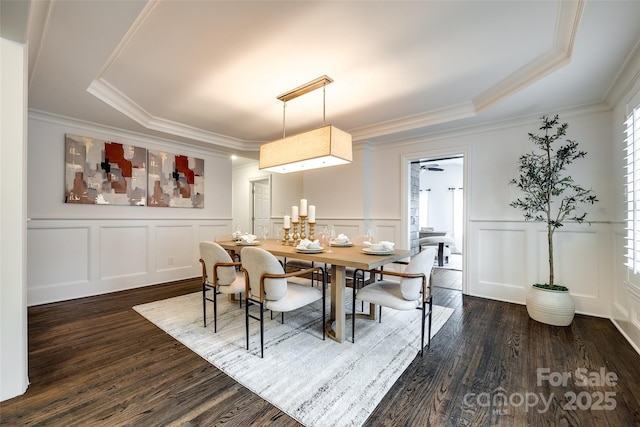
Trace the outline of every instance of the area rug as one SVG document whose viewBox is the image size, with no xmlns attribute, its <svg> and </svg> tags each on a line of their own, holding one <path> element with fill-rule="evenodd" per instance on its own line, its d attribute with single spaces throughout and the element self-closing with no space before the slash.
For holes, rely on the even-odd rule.
<svg viewBox="0 0 640 427">
<path fill-rule="evenodd" d="M 420 310 L 410 311 L 383 310 L 382 322 L 357 318 L 355 344 L 350 341 L 350 319 L 347 328 L 348 341 L 338 343 L 330 339 L 322 340 L 320 301 L 291 313 L 286 313 L 283 325 L 279 315 L 271 319 L 269 313 L 265 313 L 265 339 L 264 358 L 260 358 L 259 322 L 252 320 L 250 324 L 250 351 L 246 349 L 244 308 L 220 298 L 218 308 L 218 332 L 214 334 L 212 317 L 208 322 L 208 328 L 203 328 L 201 292 L 190 294 L 133 307 L 136 311 L 180 342 L 243 385 L 306 426 L 361 426 L 402 373 L 417 355 L 420 345 Z M 432 336 L 438 331 L 454 310 L 434 305 Z M 210 304 L 208 314 L 213 312 Z M 425 358 L 430 353 L 425 349 Z"/>
</svg>

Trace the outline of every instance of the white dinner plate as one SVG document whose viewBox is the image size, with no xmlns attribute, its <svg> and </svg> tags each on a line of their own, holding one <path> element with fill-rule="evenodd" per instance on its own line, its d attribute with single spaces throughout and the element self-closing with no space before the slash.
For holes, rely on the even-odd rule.
<svg viewBox="0 0 640 427">
<path fill-rule="evenodd" d="M 395 253 L 393 252 L 395 251 L 386 249 L 377 251 L 369 248 L 363 248 L 362 251 L 363 252 L 367 254 L 376 255 L 389 255 Z"/>
<path fill-rule="evenodd" d="M 255 240 L 252 242 L 241 242 L 243 241 L 236 242 L 236 245 L 243 246 L 252 246 L 259 245 L 260 243 L 260 241 Z"/>
<path fill-rule="evenodd" d="M 329 245 L 333 247 L 349 247 L 353 246 L 353 243 L 351 242 L 342 243 L 334 242 L 330 242 Z"/>
<path fill-rule="evenodd" d="M 321 248 L 309 249 L 300 249 L 296 248 L 296 252 L 300 253 L 311 254 L 320 253 L 324 251 L 324 248 L 320 247 Z"/>
</svg>

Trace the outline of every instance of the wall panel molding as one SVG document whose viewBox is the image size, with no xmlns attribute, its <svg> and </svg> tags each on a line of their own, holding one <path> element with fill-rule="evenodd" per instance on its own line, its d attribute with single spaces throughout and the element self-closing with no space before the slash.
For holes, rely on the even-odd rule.
<svg viewBox="0 0 640 427">
<path fill-rule="evenodd" d="M 195 277 L 201 274 L 199 261 L 199 243 L 204 235 L 212 236 L 207 240 L 216 239 L 214 234 L 231 232 L 231 220 L 142 220 L 138 219 L 92 220 L 35 220 L 28 222 L 28 242 L 29 248 L 27 293 L 29 306 L 89 296 Z"/>
<path fill-rule="evenodd" d="M 548 279 L 548 255 L 545 224 L 536 222 L 483 220 L 481 221 L 470 221 L 469 232 L 466 237 L 468 250 L 467 257 L 468 279 L 466 291 L 469 295 L 516 303 L 524 304 L 529 287 L 535 283 L 546 283 Z M 612 246 L 610 232 L 611 224 L 607 222 L 591 223 L 591 225 L 567 224 L 554 235 L 555 258 L 554 263 L 556 282 L 568 286 L 575 301 L 577 313 L 606 317 L 610 317 L 611 250 Z"/>
</svg>

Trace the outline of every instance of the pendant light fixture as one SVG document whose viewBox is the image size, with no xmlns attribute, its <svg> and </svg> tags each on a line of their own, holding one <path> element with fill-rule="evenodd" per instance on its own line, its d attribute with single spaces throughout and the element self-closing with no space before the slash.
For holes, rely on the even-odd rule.
<svg viewBox="0 0 640 427">
<path fill-rule="evenodd" d="M 285 93 L 276 98 L 283 102 L 283 138 L 260 146 L 259 169 L 279 173 L 286 173 L 313 169 L 350 163 L 352 159 L 352 139 L 351 135 L 332 126 L 325 124 L 325 86 L 334 81 L 325 75 Z M 286 102 L 297 97 L 319 88 L 323 88 L 323 127 L 287 137 L 285 132 Z"/>
</svg>

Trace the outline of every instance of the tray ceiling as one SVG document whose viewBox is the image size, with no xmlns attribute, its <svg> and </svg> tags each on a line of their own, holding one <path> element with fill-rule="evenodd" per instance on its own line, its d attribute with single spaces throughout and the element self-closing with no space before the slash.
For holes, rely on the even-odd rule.
<svg viewBox="0 0 640 427">
<path fill-rule="evenodd" d="M 607 102 L 612 95 L 611 87 L 640 39 L 640 2 L 512 1 L 357 1 L 318 2 L 242 1 L 159 1 L 72 1 L 32 2 L 30 13 L 29 107 L 33 109 L 130 130 L 165 136 L 229 151 L 254 152 L 261 143 L 282 136 L 283 104 L 275 98 L 282 93 L 325 74 L 335 80 L 326 89 L 326 121 L 353 134 L 355 140 L 385 143 L 453 128 Z M 318 90 L 286 103 L 286 134 L 322 125 L 322 90 Z"/>
</svg>

